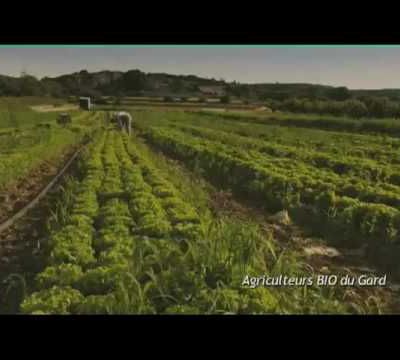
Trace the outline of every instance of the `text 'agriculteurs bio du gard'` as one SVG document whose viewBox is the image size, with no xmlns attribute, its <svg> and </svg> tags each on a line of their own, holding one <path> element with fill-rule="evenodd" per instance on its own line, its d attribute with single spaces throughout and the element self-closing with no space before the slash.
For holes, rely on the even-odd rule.
<svg viewBox="0 0 400 360">
<path fill-rule="evenodd" d="M 273 277 L 271 276 L 252 276 L 246 275 L 242 282 L 242 287 L 253 288 L 262 286 L 267 287 L 296 286 L 310 286 L 314 285 L 321 286 L 385 286 L 387 283 L 387 276 L 385 275 L 380 277 L 376 276 L 366 275 L 353 276 L 349 275 L 318 275 L 307 277 L 298 277 L 281 275 Z"/>
</svg>

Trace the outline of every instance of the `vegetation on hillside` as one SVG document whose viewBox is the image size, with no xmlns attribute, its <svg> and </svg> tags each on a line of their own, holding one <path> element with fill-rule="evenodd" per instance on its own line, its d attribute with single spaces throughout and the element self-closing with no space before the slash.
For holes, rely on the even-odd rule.
<svg viewBox="0 0 400 360">
<path fill-rule="evenodd" d="M 177 96 L 181 98 L 214 96 L 220 99 L 223 104 L 228 104 L 232 98 L 239 99 L 244 103 L 253 102 L 267 105 L 273 109 L 294 112 L 339 115 L 346 115 L 354 118 L 369 117 L 400 117 L 400 89 L 366 90 L 350 90 L 344 86 L 338 87 L 310 84 L 282 84 L 278 83 L 244 84 L 213 79 L 207 79 L 192 75 L 174 75 L 159 73 L 147 73 L 134 69 L 126 72 L 114 71 L 105 71 L 90 73 L 85 70 L 52 78 L 46 77 L 40 80 L 30 75 L 24 74 L 20 77 L 0 76 L 0 96 L 49 96 L 57 98 L 64 98 L 70 96 L 90 96 L 100 103 L 104 102 L 103 96 L 112 96 L 118 98 L 130 96 L 170 97 Z"/>
</svg>

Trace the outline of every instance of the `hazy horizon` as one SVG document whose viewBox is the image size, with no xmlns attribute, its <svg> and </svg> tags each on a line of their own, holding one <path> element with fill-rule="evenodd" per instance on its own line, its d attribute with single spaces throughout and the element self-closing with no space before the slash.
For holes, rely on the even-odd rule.
<svg viewBox="0 0 400 360">
<path fill-rule="evenodd" d="M 107 70 L 114 71 L 124 71 L 135 69 L 148 73 L 165 73 L 177 75 L 196 75 L 200 77 L 222 79 L 229 82 L 236 81 L 243 83 L 304 83 L 337 86 L 345 86 L 351 89 L 381 89 L 400 88 L 400 80 L 397 76 L 400 72 L 400 47 L 306 47 L 195 47 L 100 47 L 58 47 L 50 48 L 26 47 L 20 48 L 2 46 L 0 50 L 0 75 L 18 76 L 24 71 L 39 78 L 58 76 L 84 70 L 94 72 Z"/>
</svg>

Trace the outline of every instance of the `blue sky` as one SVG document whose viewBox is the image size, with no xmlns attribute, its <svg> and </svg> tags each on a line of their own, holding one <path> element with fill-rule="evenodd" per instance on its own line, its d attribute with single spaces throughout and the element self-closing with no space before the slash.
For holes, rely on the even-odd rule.
<svg viewBox="0 0 400 360">
<path fill-rule="evenodd" d="M 340 86 L 346 86 L 353 89 L 360 88 L 400 88 L 400 47 L 257 47 L 138 47 L 125 48 L 111 47 L 83 47 L 26 48 L 0 47 L 0 74 L 17 76 L 24 70 L 37 77 L 52 76 L 78 71 L 85 69 L 89 71 L 139 69 L 146 72 L 164 72 L 174 74 L 192 74 L 205 77 L 250 83 L 273 82 L 301 82 Z"/>
</svg>

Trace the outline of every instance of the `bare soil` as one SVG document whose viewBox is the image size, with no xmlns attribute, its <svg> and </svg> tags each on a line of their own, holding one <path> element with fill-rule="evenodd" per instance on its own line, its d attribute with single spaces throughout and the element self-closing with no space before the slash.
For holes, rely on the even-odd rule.
<svg viewBox="0 0 400 360">
<path fill-rule="evenodd" d="M 49 112 L 66 111 L 70 111 L 77 110 L 79 109 L 78 105 L 69 104 L 65 104 L 65 105 L 58 106 L 50 105 L 41 105 L 31 106 L 31 109 L 38 112 Z"/>
</svg>

